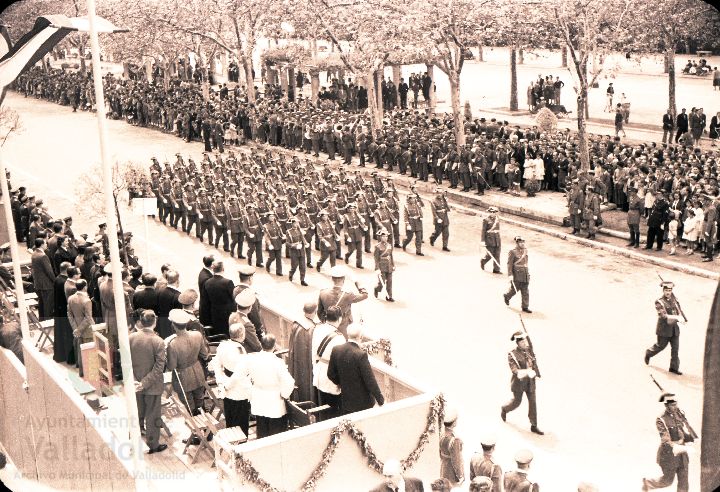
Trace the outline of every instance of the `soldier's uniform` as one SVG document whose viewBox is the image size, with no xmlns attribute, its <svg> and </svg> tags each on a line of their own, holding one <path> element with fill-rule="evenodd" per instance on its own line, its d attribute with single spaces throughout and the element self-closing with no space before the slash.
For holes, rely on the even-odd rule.
<svg viewBox="0 0 720 492">
<path fill-rule="evenodd" d="M 670 373 L 681 374 L 679 370 L 679 344 L 680 328 L 678 322 L 678 317 L 682 317 L 682 309 L 677 299 L 672 292 L 674 285 L 672 282 L 662 282 L 661 285 L 664 293 L 666 289 L 670 291 L 669 299 L 664 295 L 655 301 L 655 306 L 658 316 L 656 330 L 657 342 L 645 352 L 645 363 L 648 364 L 651 358 L 664 350 L 669 343 L 671 347 Z"/>
<path fill-rule="evenodd" d="M 388 242 L 379 242 L 376 246 L 374 251 L 375 267 L 375 271 L 378 272 L 378 284 L 374 289 L 374 294 L 376 298 L 383 287 L 383 282 L 387 294 L 386 299 L 390 302 L 394 302 L 392 295 L 392 278 L 394 269 L 393 252 L 393 246 Z M 379 232 L 379 236 L 389 236 L 389 232 L 383 229 Z"/>
<path fill-rule="evenodd" d="M 299 267 L 300 275 L 301 285 L 305 286 L 309 285 L 305 282 L 306 266 L 306 251 L 309 250 L 307 241 L 301 228 L 299 227 L 297 218 L 290 216 L 289 221 L 290 225 L 285 234 L 287 247 L 289 247 L 291 264 L 289 275 L 289 280 L 292 282 L 294 274 Z"/>
<path fill-rule="evenodd" d="M 529 281 L 528 256 L 527 249 L 518 245 L 515 249 L 511 250 L 508 256 L 508 273 L 512 278 L 509 291 L 503 295 L 506 306 L 511 298 L 516 294 L 518 290 L 521 292 L 522 300 L 522 310 L 525 312 L 531 312 L 529 308 Z M 519 236 L 515 236 L 515 242 L 524 244 L 524 240 Z"/>
<path fill-rule="evenodd" d="M 202 242 L 206 231 L 208 235 L 208 243 L 213 245 L 213 239 L 212 204 L 210 199 L 204 189 L 201 189 L 197 202 L 199 227 L 196 230 L 198 239 L 199 238 Z"/>
<path fill-rule="evenodd" d="M 186 229 L 186 217 L 183 212 L 182 199 L 182 187 L 180 179 L 175 178 L 170 194 L 170 200 L 172 207 L 171 222 L 171 226 L 177 229 L 179 223 L 182 218 L 181 226 L 183 231 Z"/>
<path fill-rule="evenodd" d="M 247 253 L 248 265 L 252 264 L 253 253 L 256 255 L 256 266 L 260 267 L 264 266 L 263 261 L 262 247 L 263 231 L 263 225 L 255 204 L 251 202 L 247 206 L 247 212 L 243 217 L 243 227 L 248 248 Z"/>
<path fill-rule="evenodd" d="M 573 234 L 579 233 L 582 225 L 582 212 L 584 208 L 585 195 L 579 187 L 577 179 L 573 180 L 573 185 L 568 195 L 568 209 L 569 211 L 571 224 L 573 228 Z"/>
<path fill-rule="evenodd" d="M 315 232 L 316 226 L 307 212 L 307 208 L 305 204 L 299 203 L 297 207 L 297 213 L 295 217 L 297 219 L 298 225 L 303 232 L 306 250 L 305 254 L 306 260 L 306 264 L 308 267 L 312 267 L 311 258 L 311 253 L 312 251 L 311 246 L 313 238 L 316 236 Z"/>
<path fill-rule="evenodd" d="M 411 242 L 414 235 L 415 241 L 416 255 L 423 256 L 422 250 L 423 231 L 422 216 L 423 218 L 422 206 L 419 204 L 415 195 L 409 195 L 404 210 L 404 217 L 406 232 L 406 237 L 402 244 L 403 250 L 406 250 L 407 245 Z"/>
<path fill-rule="evenodd" d="M 520 345 L 520 341 L 527 338 L 525 333 L 519 331 L 514 333 L 510 340 L 518 342 L 518 347 L 508 353 L 508 363 L 512 373 L 511 380 L 511 391 L 513 395 L 513 399 L 501 408 L 501 417 L 504 422 L 507 413 L 512 411 L 518 407 L 521 403 L 523 394 L 527 394 L 528 404 L 528 415 L 531 425 L 531 430 L 538 434 L 543 434 L 537 427 L 536 390 L 535 378 L 539 376 L 539 370 L 535 356 L 529 346 L 523 350 Z"/>
<path fill-rule="evenodd" d="M 170 199 L 170 195 L 172 191 L 172 184 L 169 176 L 165 175 L 162 180 L 158 191 L 160 203 L 160 219 L 166 226 L 169 217 L 171 225 L 174 223 L 174 211 Z"/>
<path fill-rule="evenodd" d="M 222 193 L 216 192 L 215 197 L 211 205 L 211 210 L 215 235 L 215 239 L 214 244 L 215 248 L 218 248 L 221 237 L 223 242 L 223 249 L 225 252 L 229 252 L 228 222 L 225 208 L 224 199 Z"/>
<path fill-rule="evenodd" d="M 268 221 L 264 228 L 264 236 L 268 258 L 266 265 L 266 271 L 270 272 L 271 265 L 275 260 L 276 264 L 276 275 L 281 276 L 282 274 L 282 257 L 281 253 L 284 240 L 284 236 L 282 228 L 276 218 L 274 210 L 268 213 Z"/>
<path fill-rule="evenodd" d="M 228 222 L 230 235 L 230 248 L 231 256 L 235 256 L 237 249 L 237 257 L 243 259 L 245 258 L 242 252 L 242 248 L 244 239 L 243 222 L 243 216 L 242 209 L 236 196 L 231 195 L 225 210 Z"/>
<path fill-rule="evenodd" d="M 587 229 L 589 239 L 594 239 L 598 229 L 597 225 L 600 219 L 600 199 L 598 194 L 596 194 L 593 186 L 589 185 L 587 187 L 587 194 L 584 201 L 583 213 L 582 217 Z"/>
<path fill-rule="evenodd" d="M 496 214 L 498 210 L 494 207 L 490 207 L 488 211 L 491 215 L 487 216 L 483 221 L 481 240 L 484 242 L 487 252 L 485 256 L 481 261 L 481 267 L 484 271 L 484 266 L 488 261 L 492 261 L 493 269 L 493 273 L 501 273 L 499 262 L 501 251 L 500 221 Z"/>
<path fill-rule="evenodd" d="M 363 218 L 366 227 L 363 230 L 364 246 L 364 250 L 367 254 L 371 252 L 371 234 L 370 230 L 372 223 L 371 215 L 368 203 L 362 190 L 358 189 L 355 194 L 355 197 L 358 214 Z"/>
<path fill-rule="evenodd" d="M 386 202 L 389 210 L 390 210 L 392 218 L 391 222 L 392 230 L 392 235 L 393 243 L 395 247 L 400 247 L 399 232 L 400 225 L 399 224 L 399 202 L 395 196 L 392 189 L 386 189 Z"/>
<path fill-rule="evenodd" d="M 434 230 L 430 237 L 430 242 L 432 246 L 437 239 L 437 238 L 442 235 L 443 248 L 444 251 L 451 251 L 448 249 L 449 229 L 449 207 L 445 197 L 440 189 L 436 189 L 436 195 L 430 203 L 433 216 Z"/>
<path fill-rule="evenodd" d="M 476 477 L 481 476 L 486 477 L 491 480 L 492 485 L 488 490 L 491 492 L 502 492 L 503 476 L 502 467 L 493 461 L 492 452 L 495 445 L 495 439 L 486 437 L 481 440 L 483 448 L 483 454 L 476 453 L 471 457 L 470 466 L 470 477 L 471 482 Z"/>
<path fill-rule="evenodd" d="M 659 433 L 661 440 L 657 453 L 657 463 L 661 468 L 663 475 L 656 479 L 649 479 L 643 478 L 643 491 L 658 488 L 665 488 L 671 486 L 677 474 L 677 492 L 685 492 L 689 490 L 688 470 L 689 464 L 689 459 L 685 444 L 694 441 L 697 436 L 688 425 L 684 412 L 676 407 L 675 395 L 671 393 L 664 393 L 659 400 L 666 405 L 666 411 L 656 419 L 656 427 Z"/>
<path fill-rule="evenodd" d="M 378 206 L 374 212 L 374 220 L 379 230 L 386 230 L 390 235 L 392 230 L 392 214 L 387 206 L 385 198 L 378 198 L 377 202 Z"/>
<path fill-rule="evenodd" d="M 362 263 L 362 242 L 365 232 L 369 229 L 364 219 L 358 214 L 356 203 L 350 203 L 348 212 L 344 217 L 344 221 L 343 225 L 345 233 L 348 250 L 344 257 L 346 265 L 351 255 L 356 252 L 356 268 L 363 268 Z"/>
<path fill-rule="evenodd" d="M 316 226 L 316 232 L 319 239 L 321 256 L 316 266 L 317 271 L 319 272 L 324 262 L 329 256 L 331 266 L 335 266 L 336 260 L 335 252 L 337 247 L 337 236 L 333 225 L 328 218 L 328 212 L 322 209 L 319 213 L 320 220 Z"/>
<path fill-rule="evenodd" d="M 198 234 L 198 222 L 197 199 L 191 183 L 186 183 L 184 187 L 183 200 L 184 215 L 183 220 L 187 220 L 187 225 L 185 232 L 190 235 L 192 228 L 195 227 L 195 233 Z"/>
<path fill-rule="evenodd" d="M 189 322 L 193 320 L 193 316 L 185 311 L 173 308 L 167 316 L 175 329 L 175 335 L 170 337 L 166 340 L 167 348 L 167 370 L 172 373 L 172 383 L 174 389 L 191 414 L 196 415 L 203 406 L 205 375 L 200 360 L 206 360 L 208 356 L 207 348 L 204 342 L 203 335 L 197 331 L 187 331 L 185 328 Z"/>
<path fill-rule="evenodd" d="M 526 450 L 516 453 L 515 460 L 518 465 L 518 469 L 506 472 L 504 478 L 504 486 L 506 492 L 539 492 L 539 485 L 529 480 L 527 476 L 529 464 L 532 460 L 533 456 L 531 452 Z"/>
<path fill-rule="evenodd" d="M 452 408 L 446 409 L 445 418 L 445 432 L 441 438 L 439 444 L 439 452 L 441 460 L 441 469 L 440 473 L 441 477 L 449 480 L 452 486 L 457 486 L 460 482 L 464 481 L 464 465 L 462 455 L 463 441 L 454 434 L 454 424 L 457 418 L 457 412 Z"/>
</svg>

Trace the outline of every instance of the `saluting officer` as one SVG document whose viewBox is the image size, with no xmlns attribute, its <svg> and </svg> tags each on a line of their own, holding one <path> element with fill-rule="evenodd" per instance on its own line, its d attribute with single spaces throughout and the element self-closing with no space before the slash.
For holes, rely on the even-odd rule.
<svg viewBox="0 0 720 492">
<path fill-rule="evenodd" d="M 443 246 L 442 250 L 449 252 L 448 246 L 449 232 L 449 207 L 445 196 L 441 188 L 435 188 L 436 195 L 430 203 L 433 216 L 433 220 L 435 229 L 429 239 L 432 246 L 437 239 L 437 238 L 442 235 Z"/>
<path fill-rule="evenodd" d="M 531 425 L 531 432 L 541 435 L 545 434 L 537 427 L 536 390 L 536 385 L 535 378 L 539 376 L 539 371 L 536 359 L 527 339 L 527 334 L 521 331 L 517 331 L 512 335 L 511 340 L 516 342 L 517 347 L 508 353 L 508 362 L 512 373 L 511 382 L 511 391 L 513 395 L 513 399 L 501 408 L 501 419 L 506 422 L 507 413 L 517 408 L 521 404 L 523 393 L 527 394 L 528 404 L 528 415 Z"/>
<path fill-rule="evenodd" d="M 407 198 L 406 204 L 404 208 L 404 218 L 406 230 L 406 237 L 402 244 L 404 252 L 408 245 L 412 240 L 414 235 L 415 239 L 416 256 L 425 256 L 422 252 L 423 228 L 422 219 L 423 215 L 422 206 L 415 194 L 410 194 Z"/>
<path fill-rule="evenodd" d="M 374 294 L 377 299 L 379 292 L 383 290 L 383 284 L 387 293 L 386 300 L 390 302 L 394 302 L 392 295 L 392 276 L 395 269 L 393 258 L 393 246 L 388 241 L 389 232 L 383 228 L 379 233 L 380 242 L 376 245 L 374 253 L 375 265 L 375 270 L 378 276 L 378 284 L 374 289 Z"/>
<path fill-rule="evenodd" d="M 677 492 L 685 492 L 689 491 L 688 473 L 689 458 L 686 443 L 694 441 L 697 436 L 693 429 L 689 427 L 687 420 L 683 411 L 678 408 L 675 395 L 671 393 L 663 393 L 659 401 L 665 404 L 665 412 L 656 419 L 656 427 L 659 433 L 661 440 L 657 453 L 657 463 L 661 467 L 663 475 L 656 479 L 649 479 L 643 478 L 643 492 L 652 489 L 669 487 L 677 476 Z"/>
<path fill-rule="evenodd" d="M 492 261 L 493 269 L 493 273 L 497 274 L 501 273 L 499 262 L 501 251 L 500 222 L 497 216 L 498 209 L 492 206 L 487 209 L 489 214 L 483 221 L 481 240 L 484 245 L 487 252 L 485 256 L 481 261 L 481 267 L 484 271 L 484 266 L 488 261 Z"/>
<path fill-rule="evenodd" d="M 650 348 L 646 350 L 644 361 L 648 365 L 651 358 L 664 350 L 669 343 L 671 346 L 670 372 L 679 375 L 683 374 L 679 371 L 679 344 L 680 328 L 679 323 L 685 322 L 684 314 L 677 299 L 673 293 L 674 283 L 662 281 L 660 285 L 664 295 L 655 301 L 655 307 L 658 314 L 658 318 L 656 328 L 657 342 Z"/>
<path fill-rule="evenodd" d="M 516 294 L 518 290 L 521 292 L 522 300 L 522 311 L 529 313 L 533 312 L 529 308 L 529 281 L 528 256 L 524 239 L 520 236 L 516 236 L 514 239 L 516 243 L 516 248 L 510 251 L 508 258 L 508 274 L 511 281 L 510 290 L 503 296 L 505 304 L 509 306 L 509 300 Z"/>
<path fill-rule="evenodd" d="M 282 256 L 281 252 L 284 239 L 284 234 L 281 226 L 277 220 L 275 212 L 272 210 L 268 212 L 268 221 L 264 228 L 264 236 L 268 258 L 266 265 L 266 272 L 270 272 L 271 265 L 275 260 L 276 264 L 276 275 L 281 276 L 282 274 Z"/>
<path fill-rule="evenodd" d="M 294 273 L 299 267 L 300 273 L 301 286 L 305 286 L 309 285 L 305 282 L 306 266 L 306 257 L 305 259 L 306 250 L 309 250 L 309 243 L 306 239 L 302 230 L 299 226 L 297 218 L 291 215 L 288 220 L 289 226 L 286 232 L 286 244 L 289 249 L 291 264 L 289 275 L 289 279 L 292 283 Z"/>
</svg>

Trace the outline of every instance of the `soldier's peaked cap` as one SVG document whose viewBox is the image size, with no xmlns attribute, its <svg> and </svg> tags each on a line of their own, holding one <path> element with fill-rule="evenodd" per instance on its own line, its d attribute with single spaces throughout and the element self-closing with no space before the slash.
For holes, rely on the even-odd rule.
<svg viewBox="0 0 720 492">
<path fill-rule="evenodd" d="M 256 297 L 255 293 L 250 289 L 244 289 L 235 297 L 235 301 L 238 306 L 242 308 L 247 308 L 251 306 L 255 303 Z"/>
<path fill-rule="evenodd" d="M 514 458 L 517 464 L 528 464 L 533 460 L 533 454 L 530 450 L 524 449 L 517 452 Z"/>
<path fill-rule="evenodd" d="M 168 318 L 170 322 L 176 325 L 181 326 L 185 326 L 192 318 L 191 314 L 181 309 L 174 309 L 169 312 Z"/>
</svg>

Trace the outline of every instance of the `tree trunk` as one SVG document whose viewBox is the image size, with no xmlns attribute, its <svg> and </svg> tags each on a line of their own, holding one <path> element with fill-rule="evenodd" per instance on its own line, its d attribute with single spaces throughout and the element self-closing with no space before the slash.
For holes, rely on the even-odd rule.
<svg viewBox="0 0 720 492">
<path fill-rule="evenodd" d="M 288 87 L 288 98 L 293 101 L 297 100 L 296 99 L 296 77 L 295 68 L 291 66 L 287 67 Z M 292 93 L 292 98 L 289 97 Z"/>
<path fill-rule="evenodd" d="M 314 105 L 318 105 L 318 99 L 320 83 L 319 72 L 313 71 L 310 76 L 311 78 L 311 100 Z"/>
<path fill-rule="evenodd" d="M 465 144 L 464 119 L 460 101 L 460 74 L 456 73 L 453 73 L 449 75 L 451 102 L 456 142 L 458 149 Z"/>
<path fill-rule="evenodd" d="M 163 62 L 163 86 L 166 91 L 168 90 L 170 86 L 171 76 L 171 64 L 167 62 Z"/>
<path fill-rule="evenodd" d="M 561 50 L 561 66 L 563 67 L 567 67 L 567 54 L 568 56 L 567 47 L 565 46 L 563 46 Z"/>
<path fill-rule="evenodd" d="M 252 73 L 252 59 L 248 60 L 247 56 L 242 56 L 241 59 L 243 67 L 245 72 L 246 86 L 246 91 L 249 102 L 254 103 L 256 98 L 255 99 L 254 79 Z"/>
<path fill-rule="evenodd" d="M 510 52 L 510 70 L 511 78 L 510 97 L 510 101 L 509 106 L 511 111 L 518 111 L 518 100 L 517 77 L 517 50 L 513 45 Z"/>
<path fill-rule="evenodd" d="M 395 103 L 398 108 L 400 107 L 400 98 L 399 87 L 401 75 L 401 65 L 393 65 L 392 70 L 393 84 L 395 85 L 396 91 L 396 99 Z"/>
<path fill-rule="evenodd" d="M 674 46 L 668 45 L 669 47 L 666 52 L 666 56 L 668 71 L 668 92 L 669 100 L 668 107 L 671 111 L 674 122 L 677 113 L 676 100 L 676 85 L 675 62 L 674 60 L 675 54 Z"/>
<path fill-rule="evenodd" d="M 484 46 L 480 45 L 478 47 L 478 60 L 479 62 L 483 62 L 484 61 L 483 54 L 483 47 Z"/>
<path fill-rule="evenodd" d="M 521 65 L 524 64 L 524 51 L 521 47 L 518 51 L 518 59 L 517 63 Z"/>
<path fill-rule="evenodd" d="M 278 67 L 279 71 L 280 79 L 280 87 L 284 94 L 283 98 L 287 100 L 288 90 L 288 78 L 287 67 Z"/>
<path fill-rule="evenodd" d="M 373 78 L 374 82 L 373 86 L 374 98 L 376 102 L 375 104 L 376 110 L 378 115 L 380 115 L 379 119 L 382 120 L 382 116 L 384 111 L 382 95 L 382 83 L 384 72 L 383 68 L 379 68 L 374 74 Z M 368 87 L 368 102 L 372 99 L 370 95 L 370 90 Z M 371 118 L 375 117 L 374 111 L 371 109 Z"/>
<path fill-rule="evenodd" d="M 152 61 L 150 58 L 146 58 L 144 64 L 146 79 L 149 84 L 153 81 Z"/>
<path fill-rule="evenodd" d="M 375 88 L 379 87 L 378 80 L 381 76 L 383 70 L 378 70 L 373 73 L 372 72 L 366 77 L 367 85 L 366 83 L 367 92 L 369 117 L 371 130 L 373 135 L 377 137 L 377 132 L 382 126 L 383 111 L 382 104 L 382 97 L 376 94 L 380 91 Z"/>
<path fill-rule="evenodd" d="M 312 56 L 313 59 L 317 59 L 318 51 L 317 40 L 314 38 L 310 40 L 310 49 Z"/>
<path fill-rule="evenodd" d="M 125 61 L 122 63 L 123 71 L 123 78 L 127 80 L 130 79 L 130 71 L 129 62 Z"/>
<path fill-rule="evenodd" d="M 434 66 L 433 64 L 426 64 L 426 70 L 431 80 L 430 94 L 430 98 L 428 110 L 429 113 L 434 113 L 436 105 L 436 95 L 435 91 Z"/>
<path fill-rule="evenodd" d="M 580 88 L 577 98 L 578 116 L 577 124 L 578 128 L 578 135 L 579 149 L 578 149 L 581 165 L 581 169 L 588 171 L 590 168 L 589 154 L 588 147 L 588 137 L 586 131 L 586 120 L 585 111 L 580 109 L 586 107 L 587 93 L 587 85 Z"/>
</svg>

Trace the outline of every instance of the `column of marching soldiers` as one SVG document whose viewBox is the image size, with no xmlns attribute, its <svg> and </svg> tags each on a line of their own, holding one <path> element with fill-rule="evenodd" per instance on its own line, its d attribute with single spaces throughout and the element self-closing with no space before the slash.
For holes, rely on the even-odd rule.
<svg viewBox="0 0 720 492">
<path fill-rule="evenodd" d="M 290 162 L 284 157 L 275 156 L 268 150 L 263 155 L 254 150 L 250 154 L 229 152 L 227 158 L 205 152 L 199 164 L 189 157 L 187 163 L 179 153 L 173 165 L 166 161 L 162 167 L 156 158 L 152 157 L 150 188 L 156 197 L 160 221 L 219 248 L 221 242 L 224 251 L 270 271 L 274 262 L 276 275 L 283 275 L 283 255 L 291 260 L 289 280 L 299 271 L 300 283 L 305 286 L 306 268 L 315 267 L 319 272 L 327 260 L 334 267 L 338 259 L 348 262 L 355 254 L 355 267 L 363 269 L 363 252 L 372 253 L 371 241 L 386 234 L 394 248 L 405 248 L 415 238 L 415 255 L 423 256 L 423 201 L 413 187 L 402 210 L 397 190 L 391 177 L 372 172 L 372 180 L 366 180 L 357 169 L 352 175 L 341 165 L 337 171 L 330 168 L 327 161 L 322 169 L 317 169 L 308 158 L 304 164 L 296 155 Z M 430 202 L 435 229 L 430 238 L 431 245 L 441 236 L 444 251 L 448 251 L 449 226 L 447 201 L 443 191 L 437 188 L 435 196 Z M 401 213 L 405 232 L 405 239 L 400 243 Z M 313 247 L 320 255 L 313 265 Z M 388 300 L 392 300 L 392 293 L 388 291 Z"/>
</svg>

